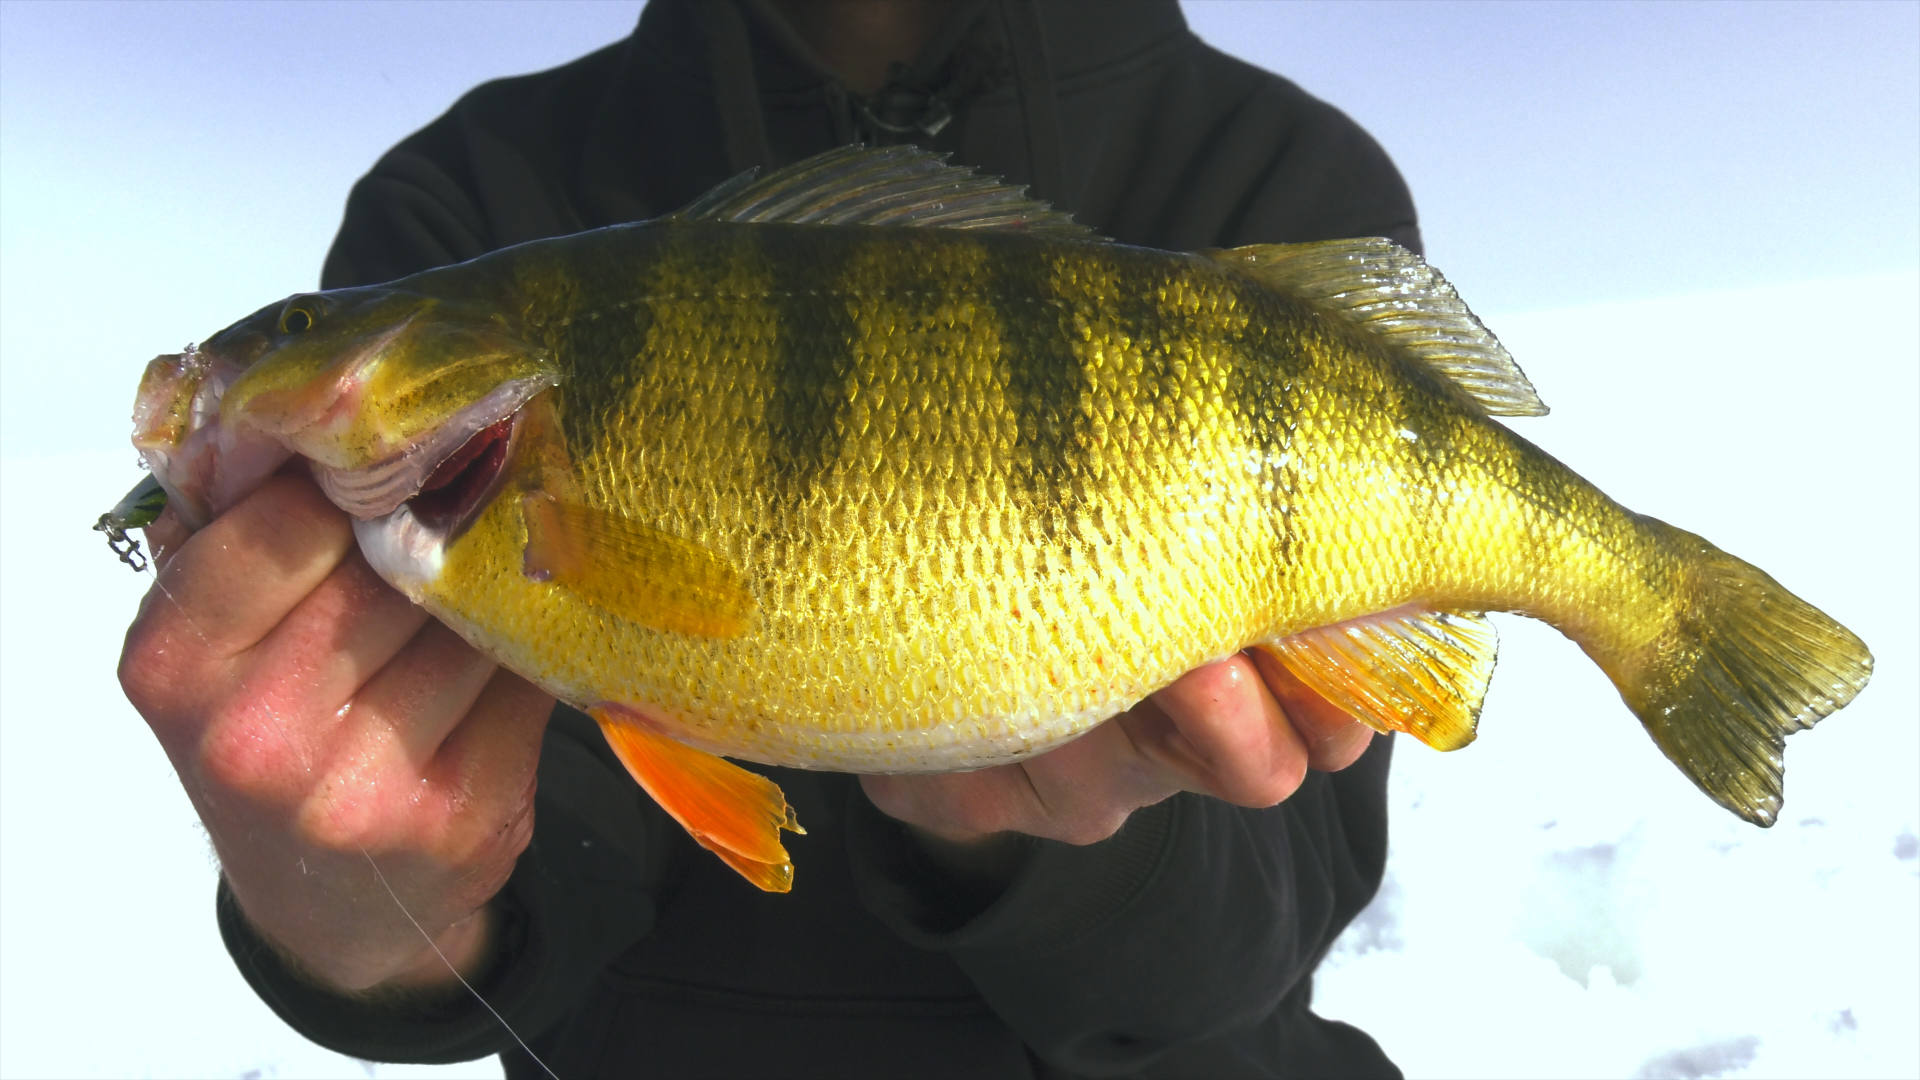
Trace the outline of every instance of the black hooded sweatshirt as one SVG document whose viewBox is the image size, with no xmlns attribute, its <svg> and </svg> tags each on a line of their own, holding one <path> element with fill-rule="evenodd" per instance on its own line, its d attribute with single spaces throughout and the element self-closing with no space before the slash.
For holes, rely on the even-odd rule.
<svg viewBox="0 0 1920 1080">
<path fill-rule="evenodd" d="M 500 950 L 476 986 L 504 1023 L 468 994 L 409 1004 L 342 999 L 301 980 L 254 934 L 222 886 L 217 910 L 228 947 L 244 976 L 281 1018 L 318 1043 L 363 1059 L 445 1063 L 501 1053 L 509 1077 L 545 1076 L 514 1033 L 558 1076 L 1210 1076 L 1399 1076 L 1364 1032 L 1310 1013 L 1311 971 L 1375 891 L 1385 865 L 1388 738 L 1340 774 L 1311 773 L 1294 796 L 1270 809 L 1246 809 L 1186 793 L 1137 812 L 1112 839 L 1081 847 L 1030 839 L 1015 880 L 997 897 L 974 896 L 946 879 L 900 826 L 871 806 L 852 776 L 767 768 L 811 831 L 786 841 L 798 871 L 790 895 L 762 894 L 694 843 L 635 786 L 586 717 L 562 706 L 548 729 L 540 764 L 534 838 L 496 902 L 503 917 Z M 749 166 L 780 166 L 848 142 L 912 142 L 1031 188 L 1116 241 L 1173 250 L 1378 235 L 1420 249 L 1411 197 L 1384 152 L 1350 119 L 1286 81 L 1217 52 L 1192 35 L 1172 0 L 1091 4 L 977 0 L 960 8 L 922 54 L 870 99 L 853 95 L 763 3 L 653 1 L 631 37 L 556 70 L 484 84 L 382 158 L 354 188 L 322 278 L 325 288 L 377 283 L 527 241 L 660 215 Z"/>
</svg>

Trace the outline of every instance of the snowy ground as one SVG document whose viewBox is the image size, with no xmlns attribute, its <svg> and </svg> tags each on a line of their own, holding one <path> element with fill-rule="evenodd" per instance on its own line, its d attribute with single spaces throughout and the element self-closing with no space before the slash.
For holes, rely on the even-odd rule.
<svg viewBox="0 0 1920 1080">
<path fill-rule="evenodd" d="M 1556 411 L 1515 425 L 1629 505 L 1677 522 L 1752 560 L 1862 634 L 1880 658 L 1874 684 L 1843 714 L 1790 742 L 1786 814 L 1771 832 L 1743 825 L 1705 801 L 1652 747 L 1603 678 L 1570 643 L 1526 619 L 1502 619 L 1503 656 L 1477 745 L 1443 756 L 1402 740 L 1392 786 L 1394 841 L 1387 888 L 1326 963 L 1316 1008 L 1364 1026 L 1413 1076 L 1915 1076 L 1920 1005 L 1920 839 L 1916 839 L 1916 551 L 1916 372 L 1919 277 L 1898 275 L 1490 319 Z M 146 582 L 116 564 L 87 524 L 137 476 L 130 451 L 0 461 L 0 550 L 9 566 L 0 618 L 0 956 L 0 1076 L 498 1076 L 494 1061 L 440 1069 L 359 1063 L 318 1049 L 283 1027 L 251 994 L 228 963 L 212 922 L 213 862 L 193 814 L 156 745 L 111 678 L 119 638 Z"/>
<path fill-rule="evenodd" d="M 1916 839 L 1916 568 L 1917 564 L 1916 309 L 1920 278 L 1900 276 L 1675 298 L 1488 320 L 1533 377 L 1554 415 L 1513 424 L 1626 504 L 1702 534 L 1762 567 L 1862 635 L 1878 658 L 1875 680 L 1850 709 L 1788 742 L 1785 813 L 1773 830 L 1756 830 L 1711 805 L 1653 748 L 1599 671 L 1572 645 L 1539 623 L 1497 615 L 1503 650 L 1476 745 L 1446 756 L 1405 741 L 1395 749 L 1388 887 L 1328 958 L 1316 992 L 1316 1009 L 1369 1029 L 1410 1076 L 1910 1077 L 1920 1073 L 1920 839 Z"/>
</svg>

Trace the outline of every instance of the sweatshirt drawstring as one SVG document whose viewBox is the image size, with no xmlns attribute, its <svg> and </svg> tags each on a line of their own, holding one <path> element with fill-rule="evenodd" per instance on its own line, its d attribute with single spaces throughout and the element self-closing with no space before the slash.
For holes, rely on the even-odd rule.
<svg viewBox="0 0 1920 1080">
<path fill-rule="evenodd" d="M 1068 195 L 1052 65 L 1037 0 L 999 0 L 1021 104 L 1029 158 L 1031 190 L 1040 197 L 1058 204 Z"/>
<path fill-rule="evenodd" d="M 998 0 L 1021 108 L 1030 171 L 1029 184 L 1035 195 L 1058 203 L 1068 195 L 1053 68 L 1037 0 Z M 693 3 L 708 38 L 714 96 L 720 117 L 728 162 L 734 173 L 773 165 L 747 28 L 740 7 L 734 2 Z M 952 113 L 940 95 L 929 94 L 906 123 L 874 115 L 869 107 L 829 82 L 837 137 L 850 138 L 854 133 L 840 130 L 857 110 L 876 133 L 934 135 L 945 126 Z M 937 52 L 944 56 L 972 17 L 952 20 Z"/>
<path fill-rule="evenodd" d="M 768 168 L 773 164 L 755 76 L 750 43 L 743 17 L 733 2 L 708 2 L 693 4 L 708 38 L 714 95 L 720 116 L 727 158 L 734 175 L 753 167 Z"/>
</svg>

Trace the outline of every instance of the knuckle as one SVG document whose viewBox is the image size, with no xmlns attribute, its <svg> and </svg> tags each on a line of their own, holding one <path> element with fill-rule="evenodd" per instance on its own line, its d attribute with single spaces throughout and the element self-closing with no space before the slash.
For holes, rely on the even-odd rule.
<svg viewBox="0 0 1920 1080">
<path fill-rule="evenodd" d="M 304 792 L 293 819 L 295 832 L 303 844 L 334 855 L 374 854 L 393 850 L 398 846 L 390 841 L 398 832 L 394 805 L 382 798 L 386 786 L 372 780 L 336 772 L 328 775 L 321 783 Z"/>
<path fill-rule="evenodd" d="M 944 823 L 971 833 L 990 833 L 1004 831 L 1013 824 L 1007 801 L 996 792 L 981 784 L 960 783 L 951 790 L 943 808 Z"/>
<path fill-rule="evenodd" d="M 127 643 L 116 666 L 116 676 L 124 694 L 139 712 L 151 722 L 167 696 L 166 690 L 170 682 L 163 668 L 163 656 L 143 641 L 136 639 L 130 630 Z"/>
<path fill-rule="evenodd" d="M 1304 781 L 1308 765 L 1303 755 L 1287 754 L 1275 763 L 1273 768 L 1249 780 L 1236 798 L 1229 800 L 1241 805 L 1251 807 L 1270 807 L 1284 801 L 1295 793 Z"/>
<path fill-rule="evenodd" d="M 503 866 L 509 869 L 531 840 L 534 820 L 533 802 L 530 790 L 527 798 L 515 801 L 494 814 L 456 813 L 436 846 L 438 857 L 446 864 L 486 878 Z M 504 882 L 503 878 L 485 894 L 489 896 Z"/>
<path fill-rule="evenodd" d="M 185 681 L 179 668 L 180 650 L 169 648 L 162 634 L 144 614 L 129 626 L 116 668 L 116 676 L 128 700 L 152 724 L 158 715 L 168 712 L 183 695 Z"/>
<path fill-rule="evenodd" d="M 237 717 L 230 708 L 216 712 L 207 722 L 198 745 L 198 766 L 203 779 L 223 790 L 260 795 L 281 788 L 292 775 L 304 771 L 283 739 L 266 730 L 261 722 L 243 710 Z"/>
<path fill-rule="evenodd" d="M 1053 838 L 1072 845 L 1085 846 L 1101 842 L 1111 837 L 1120 830 L 1130 815 L 1130 810 L 1109 810 L 1084 814 L 1061 824 L 1059 831 Z"/>
</svg>

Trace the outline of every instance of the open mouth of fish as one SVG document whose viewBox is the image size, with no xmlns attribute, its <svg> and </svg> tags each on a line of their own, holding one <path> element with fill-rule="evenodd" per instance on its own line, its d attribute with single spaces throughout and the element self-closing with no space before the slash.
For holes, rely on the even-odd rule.
<svg viewBox="0 0 1920 1080">
<path fill-rule="evenodd" d="M 371 494 L 377 486 L 382 495 L 344 508 L 354 515 L 354 533 L 363 555 L 375 571 L 418 602 L 419 592 L 438 578 L 448 546 L 478 520 L 508 478 L 521 426 L 523 401 L 517 401 L 513 411 L 472 433 L 446 453 L 429 457 L 416 452 L 358 473 L 368 477 L 385 469 L 395 475 L 361 488 Z M 331 498 L 342 503 L 333 485 L 353 477 L 315 468 Z"/>
<path fill-rule="evenodd" d="M 329 500 L 357 519 L 374 521 L 406 507 L 421 524 L 449 537 L 464 529 L 495 490 L 509 460 L 524 404 L 543 387 L 523 380 L 505 384 L 434 429 L 418 443 L 382 462 L 352 470 L 316 465 L 312 471 Z"/>
<path fill-rule="evenodd" d="M 468 524 L 493 493 L 508 461 L 520 414 L 516 413 L 478 432 L 435 469 L 415 496 L 405 502 L 414 516 L 426 526 L 448 534 Z"/>
</svg>

